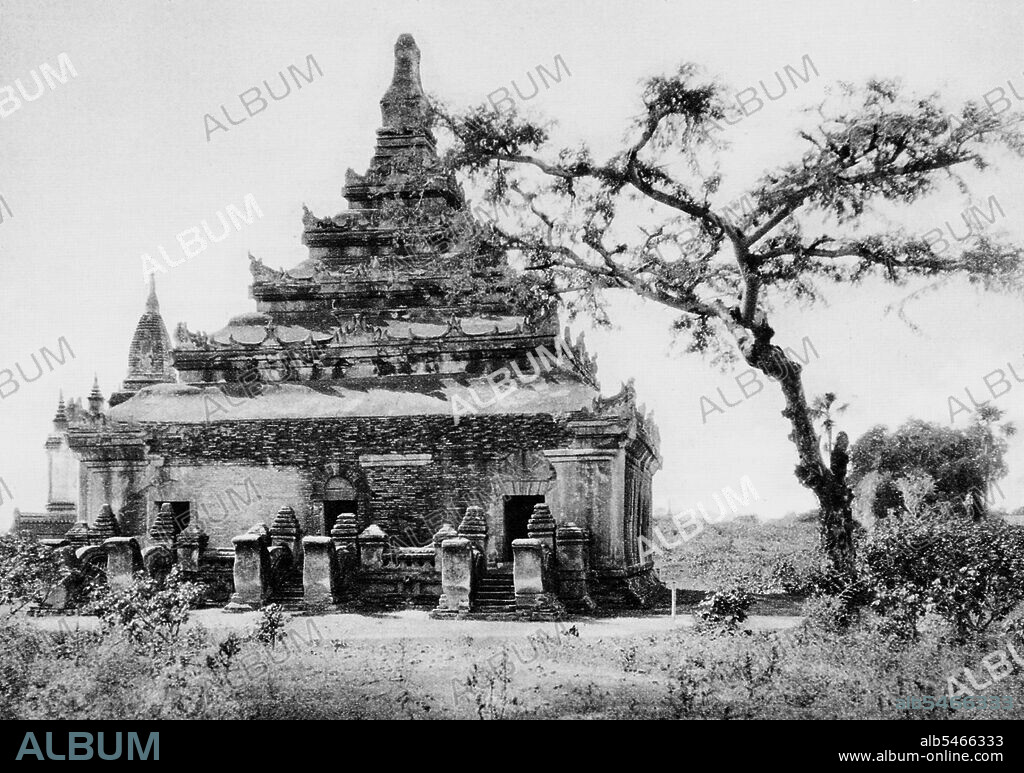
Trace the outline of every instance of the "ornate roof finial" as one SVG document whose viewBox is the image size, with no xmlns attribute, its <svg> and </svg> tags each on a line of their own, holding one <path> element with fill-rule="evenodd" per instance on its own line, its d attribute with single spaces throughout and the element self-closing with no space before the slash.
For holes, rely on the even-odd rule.
<svg viewBox="0 0 1024 773">
<path fill-rule="evenodd" d="M 68 420 L 62 388 L 59 394 L 59 401 L 56 413 L 53 420 L 55 424 L 67 424 Z"/>
<path fill-rule="evenodd" d="M 411 34 L 401 34 L 395 45 L 395 64 L 392 82 L 381 100 L 383 128 L 404 132 L 408 132 L 427 128 L 429 108 L 420 80 L 420 52 Z"/>
<path fill-rule="evenodd" d="M 155 272 L 151 272 L 149 278 L 149 284 L 150 286 L 149 293 L 146 304 L 146 311 L 152 313 L 159 313 L 159 304 L 156 293 L 155 284 Z"/>
<path fill-rule="evenodd" d="M 99 389 L 98 376 L 94 373 L 94 382 L 88 400 L 90 412 L 93 416 L 97 416 L 101 411 L 103 405 L 104 399 Z"/>
</svg>

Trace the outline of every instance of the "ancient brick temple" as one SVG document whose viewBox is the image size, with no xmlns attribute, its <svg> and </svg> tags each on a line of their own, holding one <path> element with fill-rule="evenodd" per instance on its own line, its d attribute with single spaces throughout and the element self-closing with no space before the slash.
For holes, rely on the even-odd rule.
<svg viewBox="0 0 1024 773">
<path fill-rule="evenodd" d="M 62 428 L 79 466 L 75 539 L 97 545 L 96 520 L 103 517 L 105 539 L 114 513 L 117 538 L 133 537 L 144 555 L 157 546 L 166 562 L 186 543 L 191 563 L 234 567 L 234 600 L 253 605 L 277 595 L 321 594 L 324 599 L 416 597 L 454 611 L 531 598 L 638 604 L 657 587 L 638 551 L 638 536 L 650 536 L 652 475 L 660 466 L 656 428 L 637 406 L 631 384 L 614 397 L 601 398 L 591 357 L 560 328 L 554 307 L 532 308 L 513 291 L 491 257 L 477 252 L 479 228 L 455 179 L 440 166 L 419 73 L 419 50 L 410 35 L 396 43 L 393 81 L 381 100 L 382 123 L 367 173 L 347 172 L 343 193 L 349 208 L 332 218 L 305 212 L 303 240 L 310 257 L 291 269 L 274 270 L 250 255 L 256 311 L 234 316 L 222 329 L 206 334 L 178 325 L 172 350 L 153 290 L 131 345 L 128 377 L 101 416 Z M 459 290 L 453 276 L 476 288 Z"/>
</svg>

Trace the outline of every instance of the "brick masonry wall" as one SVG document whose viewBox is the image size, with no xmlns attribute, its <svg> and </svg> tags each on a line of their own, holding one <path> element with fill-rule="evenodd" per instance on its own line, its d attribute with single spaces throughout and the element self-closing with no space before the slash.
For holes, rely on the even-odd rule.
<svg viewBox="0 0 1024 773">
<path fill-rule="evenodd" d="M 260 519 L 269 525 L 281 504 L 293 506 L 306 534 L 322 534 L 325 528 L 317 504 L 324 481 L 339 469 L 361 493 L 359 513 L 363 526 L 375 521 L 390 534 L 399 534 L 428 520 L 419 537 L 424 539 L 437 525 L 437 511 L 444 510 L 457 518 L 479 493 L 490 488 L 490 477 L 504 458 L 517 449 L 539 450 L 569 446 L 572 437 L 563 423 L 550 416 L 539 415 L 463 416 L 457 426 L 450 416 L 435 416 L 217 422 L 200 425 L 155 425 L 149 453 L 163 456 L 166 476 L 181 478 L 173 493 L 161 485 L 160 498 L 197 501 L 202 524 L 212 515 L 211 546 L 230 546 L 230 538 Z M 360 466 L 359 457 L 365 454 L 433 454 L 433 462 L 422 466 Z M 229 488 L 237 493 L 229 500 Z"/>
</svg>

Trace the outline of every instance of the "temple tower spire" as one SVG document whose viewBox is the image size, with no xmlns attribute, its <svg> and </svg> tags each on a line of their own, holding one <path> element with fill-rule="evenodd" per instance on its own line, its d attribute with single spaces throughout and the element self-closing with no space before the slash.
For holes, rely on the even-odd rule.
<svg viewBox="0 0 1024 773">
<path fill-rule="evenodd" d="M 155 271 L 149 275 L 149 293 L 146 304 L 146 312 L 148 313 L 159 314 L 159 302 L 156 294 L 155 283 Z"/>
<path fill-rule="evenodd" d="M 111 397 L 110 403 L 112 407 L 127 399 L 134 393 L 147 386 L 176 381 L 172 367 L 171 342 L 164 322 L 160 313 L 160 308 L 155 286 L 155 275 L 150 273 L 149 288 L 144 314 L 139 319 L 129 350 L 128 359 L 128 373 L 120 391 L 114 393 Z"/>
<path fill-rule="evenodd" d="M 402 33 L 395 45 L 395 58 L 393 78 L 391 83 L 381 100 L 382 129 L 403 133 L 409 133 L 419 131 L 427 131 L 429 127 L 429 105 L 423 90 L 420 78 L 420 51 L 412 35 Z"/>
</svg>

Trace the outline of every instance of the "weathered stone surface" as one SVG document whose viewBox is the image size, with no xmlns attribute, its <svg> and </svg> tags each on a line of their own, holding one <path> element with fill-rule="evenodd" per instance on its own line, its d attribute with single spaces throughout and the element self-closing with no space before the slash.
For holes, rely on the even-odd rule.
<svg viewBox="0 0 1024 773">
<path fill-rule="evenodd" d="M 595 605 L 589 594 L 587 583 L 587 569 L 588 535 L 573 522 L 558 527 L 556 534 L 556 565 L 559 598 L 569 609 L 591 611 Z"/>
<path fill-rule="evenodd" d="M 119 525 L 111 507 L 109 504 L 104 504 L 100 509 L 95 522 L 91 529 L 92 534 L 98 539 L 103 540 L 120 535 Z"/>
<path fill-rule="evenodd" d="M 337 582 L 337 568 L 333 541 L 329 537 L 315 536 L 303 537 L 303 603 L 308 609 L 316 610 L 336 602 L 338 593 Z"/>
<path fill-rule="evenodd" d="M 561 616 L 564 612 L 564 608 L 547 586 L 546 570 L 545 566 L 546 548 L 541 540 L 532 538 L 513 540 L 512 545 L 514 559 L 513 574 L 516 608 L 519 613 L 534 616 Z"/>
<path fill-rule="evenodd" d="M 553 548 L 553 543 L 556 527 L 555 522 L 548 505 L 544 503 L 539 503 L 534 506 L 534 509 L 527 524 L 527 530 L 529 538 L 541 540 L 548 548 Z"/>
<path fill-rule="evenodd" d="M 266 538 L 258 533 L 248 533 L 234 537 L 235 557 L 233 573 L 234 583 L 234 591 L 226 608 L 230 611 L 243 611 L 260 608 L 267 600 L 270 592 L 269 579 L 269 558 Z"/>
<path fill-rule="evenodd" d="M 283 506 L 277 513 L 269 529 L 272 544 L 286 546 L 297 560 L 301 553 L 301 545 L 300 538 L 301 530 L 293 508 L 289 506 Z"/>
<path fill-rule="evenodd" d="M 163 545 L 151 545 L 142 550 L 142 555 L 143 563 L 146 574 L 155 579 L 161 580 L 167 576 L 173 567 L 175 559 L 174 552 Z"/>
<path fill-rule="evenodd" d="M 166 502 L 161 505 L 149 531 L 149 535 L 152 541 L 169 547 L 173 547 L 175 534 L 175 518 L 172 507 Z"/>
<path fill-rule="evenodd" d="M 363 568 L 376 569 L 383 567 L 384 561 L 383 557 L 387 541 L 387 537 L 384 531 L 376 524 L 370 524 L 359 536 L 358 540 L 360 552 L 360 561 Z"/>
<path fill-rule="evenodd" d="M 438 611 L 456 612 L 469 610 L 472 585 L 473 558 L 472 560 L 473 546 L 469 539 L 459 537 L 444 540 L 441 544 L 441 574 L 442 592 L 438 604 Z"/>
<path fill-rule="evenodd" d="M 184 572 L 192 574 L 199 572 L 199 563 L 201 551 L 206 540 L 198 524 L 193 521 L 177 536 L 175 544 L 176 559 L 179 567 Z"/>
<path fill-rule="evenodd" d="M 480 553 L 487 554 L 487 536 L 488 530 L 482 507 L 474 505 L 468 507 L 458 529 L 458 535 L 469 540 Z"/>
<path fill-rule="evenodd" d="M 540 540 L 531 538 L 513 540 L 512 547 L 514 556 L 513 575 L 517 604 L 523 599 L 528 603 L 532 604 L 535 598 L 546 591 L 543 580 L 543 546 Z"/>
<path fill-rule="evenodd" d="M 75 522 L 73 526 L 66 532 L 65 538 L 71 545 L 81 547 L 90 544 L 90 533 L 88 524 L 85 520 L 80 520 Z"/>
<path fill-rule="evenodd" d="M 106 575 L 108 584 L 113 587 L 118 586 L 122 587 L 130 584 L 136 572 L 142 571 L 143 567 L 142 555 L 137 540 L 131 537 L 113 537 L 105 540 L 102 546 L 107 555 Z"/>
<path fill-rule="evenodd" d="M 444 522 L 432 538 L 435 555 L 434 564 L 436 568 L 440 569 L 441 563 L 441 545 L 445 540 L 455 538 L 459 536 L 457 530 L 450 523 Z"/>
</svg>

